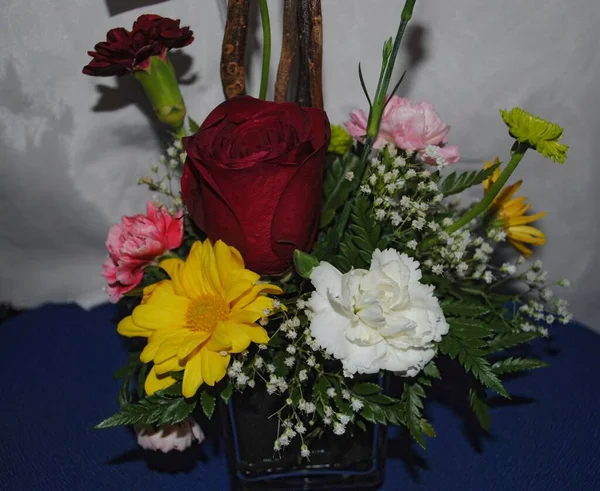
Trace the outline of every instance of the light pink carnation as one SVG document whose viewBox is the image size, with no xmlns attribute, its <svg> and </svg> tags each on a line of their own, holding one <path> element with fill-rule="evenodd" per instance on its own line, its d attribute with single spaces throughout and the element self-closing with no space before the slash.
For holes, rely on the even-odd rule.
<svg viewBox="0 0 600 491">
<path fill-rule="evenodd" d="M 459 161 L 460 155 L 456 146 L 447 145 L 447 137 L 450 127 L 442 122 L 431 104 L 423 102 L 411 104 L 409 99 L 393 96 L 386 105 L 383 114 L 379 133 L 373 147 L 379 149 L 388 144 L 393 144 L 403 150 L 410 150 L 418 153 L 425 162 L 432 164 L 437 163 L 424 153 L 428 144 L 436 147 L 439 154 L 448 163 Z M 345 125 L 350 134 L 359 141 L 363 142 L 366 134 L 367 116 L 363 110 L 355 110 L 350 113 L 350 120 Z"/>
<path fill-rule="evenodd" d="M 136 425 L 134 428 L 137 435 L 137 441 L 140 446 L 147 450 L 161 451 L 164 453 L 174 450 L 182 451 L 191 446 L 195 439 L 200 443 L 204 442 L 205 436 L 197 422 L 192 418 L 188 418 L 181 423 L 173 425 L 166 425 L 158 429 L 158 430 L 149 425 Z"/>
<path fill-rule="evenodd" d="M 175 216 L 171 216 L 165 209 L 148 202 L 146 215 L 139 214 L 131 217 L 123 217 L 121 223 L 113 225 L 110 229 L 106 243 L 109 255 L 102 267 L 102 273 L 108 284 L 107 292 L 113 302 L 118 301 L 124 294 L 137 286 L 142 280 L 144 268 L 151 264 L 160 256 L 169 250 L 178 248 L 183 240 L 183 215 L 180 210 Z"/>
</svg>

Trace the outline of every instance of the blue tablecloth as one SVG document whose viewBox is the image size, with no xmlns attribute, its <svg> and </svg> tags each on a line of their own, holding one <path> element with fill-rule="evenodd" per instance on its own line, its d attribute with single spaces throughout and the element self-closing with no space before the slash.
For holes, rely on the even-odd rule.
<svg viewBox="0 0 600 491">
<path fill-rule="evenodd" d="M 164 455 L 139 450 L 129 429 L 91 430 L 94 424 L 117 410 L 116 395 L 118 384 L 110 375 L 124 362 L 124 347 L 115 329 L 117 308 L 109 304 L 87 312 L 73 305 L 50 305 L 23 314 L 0 326 L 0 371 L 2 383 L 0 398 L 0 490 L 226 490 L 230 486 L 223 450 L 215 439 L 187 452 Z M 402 439 L 397 429 L 391 432 L 384 490 L 541 490 L 600 489 L 600 336 L 576 324 L 554 327 L 552 340 L 535 342 L 531 353 L 549 361 L 551 366 L 508 381 L 507 386 L 514 397 L 510 403 L 497 401 L 492 411 L 492 429 L 489 437 L 475 430 L 459 398 L 451 397 L 457 387 L 447 381 L 428 406 L 428 414 L 439 436 L 429 441 L 428 450 L 424 451 Z"/>
</svg>

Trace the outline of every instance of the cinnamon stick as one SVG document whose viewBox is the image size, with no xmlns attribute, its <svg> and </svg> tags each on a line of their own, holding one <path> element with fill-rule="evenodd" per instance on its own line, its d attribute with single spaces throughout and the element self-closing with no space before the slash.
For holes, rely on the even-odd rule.
<svg viewBox="0 0 600 491">
<path fill-rule="evenodd" d="M 300 106 L 311 106 L 311 95 L 308 66 L 309 52 L 309 46 L 311 34 L 311 26 L 309 6 L 309 0 L 298 0 L 298 79 L 296 101 Z"/>
<path fill-rule="evenodd" d="M 249 12 L 249 0 L 229 0 L 227 10 L 227 18 L 222 46 L 221 69 L 221 78 L 224 94 L 227 99 L 237 96 L 246 94 L 245 85 L 246 79 L 245 56 L 245 52 Z"/>
<path fill-rule="evenodd" d="M 274 97 L 275 102 L 283 102 L 287 100 L 291 73 L 298 46 L 298 0 L 284 0 L 283 30 L 282 45 L 275 86 Z"/>
<path fill-rule="evenodd" d="M 322 19 L 321 0 L 309 0 L 308 4 L 308 8 L 310 20 L 310 37 L 308 47 L 308 57 L 307 61 L 309 78 L 311 101 L 311 106 L 323 109 L 322 69 L 323 57 L 323 34 Z"/>
</svg>

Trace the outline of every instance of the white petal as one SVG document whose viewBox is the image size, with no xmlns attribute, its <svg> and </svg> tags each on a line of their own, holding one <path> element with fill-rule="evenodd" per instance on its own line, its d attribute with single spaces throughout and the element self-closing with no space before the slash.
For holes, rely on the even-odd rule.
<svg viewBox="0 0 600 491">
<path fill-rule="evenodd" d="M 347 357 L 347 348 L 348 342 L 345 338 L 345 331 L 350 325 L 350 319 L 336 313 L 333 309 L 329 308 L 321 311 L 315 315 L 310 324 L 310 330 L 312 335 L 320 346 L 337 359 L 341 359 Z"/>
<path fill-rule="evenodd" d="M 316 290 L 322 297 L 327 298 L 328 292 L 329 292 L 336 297 L 341 297 L 342 279 L 342 273 L 329 263 L 324 261 L 323 261 L 315 268 L 314 268 L 310 276 L 310 279 Z"/>
<path fill-rule="evenodd" d="M 386 342 L 382 342 L 375 345 L 369 346 L 360 346 L 355 344 L 349 343 L 347 349 L 348 353 L 347 357 L 342 360 L 343 367 L 351 373 L 376 373 L 381 369 L 387 350 Z"/>
</svg>

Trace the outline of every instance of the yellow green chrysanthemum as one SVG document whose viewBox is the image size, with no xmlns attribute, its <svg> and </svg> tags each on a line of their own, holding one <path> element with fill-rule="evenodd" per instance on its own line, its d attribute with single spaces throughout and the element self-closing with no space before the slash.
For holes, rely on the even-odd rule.
<svg viewBox="0 0 600 491">
<path fill-rule="evenodd" d="M 328 151 L 339 155 L 343 155 L 347 153 L 352 147 L 353 141 L 352 137 L 346 129 L 341 126 L 335 125 L 330 125 L 331 133 L 331 138 L 329 146 Z"/>
<path fill-rule="evenodd" d="M 508 242 L 526 257 L 530 257 L 532 253 L 531 248 L 527 245 L 544 245 L 546 241 L 546 237 L 544 233 L 530 224 L 540 219 L 546 215 L 546 212 L 542 212 L 532 215 L 526 215 L 526 212 L 532 207 L 527 202 L 527 197 L 522 197 L 512 198 L 522 184 L 522 180 L 505 187 L 497 196 L 490 207 L 490 212 L 496 216 L 500 225 L 507 234 Z M 500 176 L 500 169 L 496 168 L 493 174 L 483 182 L 484 190 L 486 193 L 492 185 Z M 484 167 L 488 169 L 491 165 L 488 161 Z M 494 163 L 498 162 L 497 158 Z"/>
<path fill-rule="evenodd" d="M 218 240 L 213 246 L 210 241 L 195 242 L 186 260 L 172 258 L 161 261 L 160 265 L 171 278 L 145 288 L 142 303 L 133 312 L 119 323 L 117 332 L 128 337 L 146 337 L 149 341 L 139 357 L 143 363 L 154 362 L 145 382 L 146 393 L 150 395 L 175 383 L 171 373 L 183 371 L 182 395 L 192 397 L 203 383 L 212 386 L 225 376 L 232 353 L 239 353 L 247 349 L 250 343 L 267 343 L 269 339 L 267 331 L 256 322 L 265 316 L 266 308 L 273 312 L 273 300 L 264 294 L 281 294 L 282 290 L 275 285 L 258 283 L 259 275 L 245 268 L 242 257 L 236 249 Z"/>
<path fill-rule="evenodd" d="M 519 108 L 514 108 L 509 111 L 505 110 L 500 110 L 501 116 L 508 127 L 510 135 L 520 142 L 530 146 L 544 156 L 562 164 L 566 157 L 566 153 L 569 147 L 559 142 L 563 135 L 563 128 L 556 124 L 547 121 L 531 114 Z"/>
</svg>

